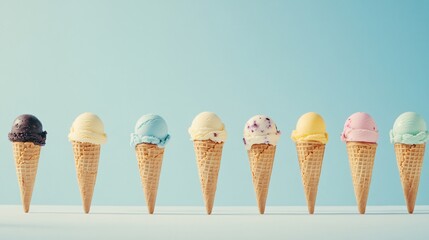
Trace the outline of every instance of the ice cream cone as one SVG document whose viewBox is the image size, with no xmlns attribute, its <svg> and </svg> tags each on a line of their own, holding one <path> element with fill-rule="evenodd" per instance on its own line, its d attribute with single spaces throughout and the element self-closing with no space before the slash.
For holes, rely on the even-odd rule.
<svg viewBox="0 0 429 240">
<path fill-rule="evenodd" d="M 156 200 L 159 181 L 162 163 L 164 151 L 164 148 L 160 148 L 155 144 L 142 143 L 137 145 L 135 149 L 138 162 L 141 179 L 142 184 L 148 209 L 149 213 L 153 214 L 155 207 Z"/>
<path fill-rule="evenodd" d="M 300 141 L 296 143 L 298 159 L 301 171 L 302 180 L 306 197 L 308 208 L 309 213 L 313 215 L 314 211 L 315 205 L 321 171 L 322 164 L 324 155 L 325 144 L 315 141 Z"/>
<path fill-rule="evenodd" d="M 72 141 L 74 153 L 75 163 L 77 173 L 78 181 L 82 199 L 84 211 L 85 213 L 89 213 L 97 175 L 100 152 L 100 145 L 91 143 L 83 142 Z"/>
<path fill-rule="evenodd" d="M 36 177 L 41 147 L 40 145 L 36 145 L 31 142 L 13 142 L 13 146 L 15 162 L 16 166 L 16 171 L 20 187 L 22 204 L 25 213 L 29 212 L 33 189 Z"/>
<path fill-rule="evenodd" d="M 413 213 L 419 185 L 420 180 L 420 176 L 423 163 L 425 148 L 425 144 L 403 144 L 398 143 L 394 144 L 397 161 L 398 167 L 402 184 L 404 195 L 406 202 L 408 211 L 410 214 Z"/>
<path fill-rule="evenodd" d="M 377 143 L 357 142 L 346 142 L 349 160 L 352 176 L 355 194 L 356 199 L 358 206 L 359 213 L 364 214 L 365 212 L 368 196 L 371 180 L 374 161 L 375 156 L 377 147 Z"/>
<path fill-rule="evenodd" d="M 194 148 L 196 156 L 201 185 L 207 213 L 211 214 L 214 202 L 216 190 L 218 175 L 222 154 L 223 142 L 216 142 L 209 140 L 194 140 Z"/>
<path fill-rule="evenodd" d="M 256 195 L 257 202 L 260 214 L 264 214 L 265 210 L 266 202 L 272 170 L 275 155 L 276 147 L 275 145 L 267 144 L 253 144 L 248 152 L 249 161 L 251 170 L 253 183 Z"/>
</svg>

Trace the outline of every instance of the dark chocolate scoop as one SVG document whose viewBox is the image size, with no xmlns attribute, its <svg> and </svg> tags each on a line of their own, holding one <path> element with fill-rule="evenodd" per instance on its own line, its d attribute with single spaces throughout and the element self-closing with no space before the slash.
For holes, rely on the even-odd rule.
<svg viewBox="0 0 429 240">
<path fill-rule="evenodd" d="M 15 142 L 31 142 L 37 145 L 41 145 L 41 146 L 45 145 L 46 138 L 47 132 L 43 130 L 42 124 L 34 115 L 25 114 L 17 117 L 14 121 L 11 131 L 8 135 L 10 141 Z"/>
</svg>

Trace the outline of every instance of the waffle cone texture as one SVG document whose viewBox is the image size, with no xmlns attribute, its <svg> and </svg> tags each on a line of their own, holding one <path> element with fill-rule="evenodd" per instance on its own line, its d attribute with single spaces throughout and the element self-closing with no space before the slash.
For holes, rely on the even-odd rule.
<svg viewBox="0 0 429 240">
<path fill-rule="evenodd" d="M 364 214 L 366 209 L 367 202 L 370 186 L 372 175 L 373 166 L 377 147 L 377 143 L 355 142 L 347 142 L 346 144 L 352 177 L 355 195 L 359 213 Z"/>
<path fill-rule="evenodd" d="M 270 181 L 274 160 L 276 149 L 276 145 L 264 144 L 253 144 L 250 150 L 248 150 L 248 155 L 254 189 L 256 194 L 256 198 L 260 215 L 261 214 L 264 214 Z"/>
<path fill-rule="evenodd" d="M 161 148 L 154 144 L 140 143 L 135 148 L 141 180 L 149 213 L 152 214 L 154 213 L 159 182 L 162 164 L 164 152 L 164 148 Z"/>
<path fill-rule="evenodd" d="M 222 154 L 223 142 L 218 143 L 210 140 L 194 140 L 194 147 L 200 180 L 201 186 L 207 214 L 211 214 L 214 203 L 215 196 L 217 184 L 218 176 Z"/>
<path fill-rule="evenodd" d="M 398 143 L 394 145 L 400 177 L 407 206 L 407 209 L 410 214 L 413 213 L 419 186 L 421 171 L 423 164 L 424 155 L 425 149 L 425 144 L 398 144 Z"/>
<path fill-rule="evenodd" d="M 296 143 L 296 147 L 298 158 L 298 160 L 301 172 L 302 181 L 307 202 L 308 210 L 310 214 L 314 213 L 319 181 L 320 177 L 325 148 L 325 144 L 319 142 L 313 141 L 302 141 Z"/>
<path fill-rule="evenodd" d="M 85 213 L 89 213 L 91 205 L 97 175 L 100 153 L 100 145 L 90 143 L 73 141 L 72 143 L 74 152 L 75 164 L 79 186 L 83 204 L 83 208 Z"/>
<path fill-rule="evenodd" d="M 23 207 L 25 213 L 29 212 L 34 185 L 37 173 L 38 163 L 40 155 L 41 146 L 35 144 L 31 142 L 13 142 L 13 150 L 18 181 L 20 188 L 21 199 Z"/>
</svg>

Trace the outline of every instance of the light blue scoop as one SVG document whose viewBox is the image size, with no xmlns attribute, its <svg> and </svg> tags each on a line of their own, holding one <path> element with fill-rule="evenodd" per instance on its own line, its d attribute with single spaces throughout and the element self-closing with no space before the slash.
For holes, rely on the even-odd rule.
<svg viewBox="0 0 429 240">
<path fill-rule="evenodd" d="M 405 112 L 398 117 L 395 121 L 393 128 L 390 132 L 390 140 L 393 144 L 397 143 L 410 144 L 421 144 L 426 142 L 429 138 L 429 133 L 426 126 L 425 120 L 418 114 L 414 112 Z"/>
<path fill-rule="evenodd" d="M 168 129 L 167 125 L 165 121 L 161 116 L 153 114 L 142 115 L 135 125 L 134 133 L 131 134 L 131 140 L 130 145 L 131 143 L 132 148 L 141 143 L 146 143 L 155 144 L 159 147 L 163 148 L 170 138 L 170 136 L 168 133 Z"/>
</svg>

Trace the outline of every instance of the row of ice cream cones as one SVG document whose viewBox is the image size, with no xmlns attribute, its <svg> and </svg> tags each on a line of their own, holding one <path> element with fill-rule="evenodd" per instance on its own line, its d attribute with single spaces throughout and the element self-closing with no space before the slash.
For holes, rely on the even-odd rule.
<svg viewBox="0 0 429 240">
<path fill-rule="evenodd" d="M 392 143 L 394 143 L 398 166 L 408 212 L 413 213 L 416 199 L 425 149 L 425 143 L 429 137 L 424 120 L 420 115 L 412 112 L 405 112 L 398 117 L 390 134 Z M 341 139 L 346 143 L 356 200 L 359 213 L 365 213 L 377 146 L 378 132 L 375 122 L 368 113 L 358 112 L 350 116 L 345 123 Z M 314 213 L 319 182 L 326 144 L 328 140 L 328 136 L 323 118 L 317 113 L 311 112 L 303 115 L 298 120 L 296 130 L 292 131 L 291 139 L 295 141 L 298 160 L 309 213 Z M 243 140 L 247 150 L 256 198 L 260 214 L 264 213 L 271 175 L 276 149 L 276 145 L 280 135 L 276 125 L 272 119 L 263 115 L 255 115 L 245 124 Z M 209 129 L 219 131 L 224 131 L 223 124 L 215 124 L 210 122 L 220 122 L 219 118 L 212 113 L 202 113 L 195 118 L 189 132 L 195 144 L 195 151 L 200 150 L 197 146 L 196 140 L 201 140 L 201 136 L 211 136 L 210 133 L 201 134 L 202 129 Z M 199 162 L 201 184 L 208 182 L 214 183 L 210 191 L 215 191 L 215 184 L 217 180 L 218 169 L 207 168 Z M 210 215 L 214 196 L 213 192 L 206 193 L 203 186 L 203 191 L 205 195 L 207 211 Z M 217 179 L 210 180 L 204 179 L 204 176 L 212 176 Z M 220 162 L 220 153 L 216 153 L 217 158 L 213 161 Z M 207 169 L 211 169 L 216 174 L 206 174 Z M 208 156 L 203 153 L 197 153 L 197 159 L 201 156 Z M 200 126 L 200 132 L 196 131 L 196 126 Z M 207 141 L 215 141 L 220 139 L 212 139 Z M 210 123 L 204 125 L 203 122 Z M 192 134 L 196 132 L 200 135 Z M 216 125 L 221 127 L 215 128 Z"/>
<path fill-rule="evenodd" d="M 391 132 L 391 139 L 394 144 L 400 175 L 409 214 L 413 212 L 419 184 L 425 149 L 425 143 L 428 137 L 424 120 L 416 113 L 404 113 L 397 119 Z M 202 112 L 195 117 L 189 130 L 194 147 L 204 202 L 207 213 L 211 215 L 214 203 L 223 147 L 227 134 L 223 123 L 216 114 L 209 112 Z M 141 117 L 136 123 L 135 130 L 131 135 L 131 144 L 135 151 L 149 214 L 154 214 L 157 194 L 165 146 L 170 137 L 165 120 L 157 115 L 149 114 Z M 354 189 L 359 213 L 365 213 L 377 145 L 378 132 L 374 121 L 368 114 L 359 112 L 352 115 L 347 119 L 341 139 L 346 142 Z M 79 186 L 85 213 L 89 213 L 97 175 L 101 146 L 106 140 L 103 123 L 94 113 L 83 113 L 76 118 L 70 130 L 69 139 L 72 143 Z M 281 133 L 272 119 L 263 115 L 256 115 L 247 121 L 244 128 L 244 144 L 247 151 L 259 213 L 264 214 L 276 149 L 276 145 Z M 328 138 L 324 121 L 320 115 L 312 112 L 301 116 L 291 137 L 295 143 L 309 214 L 314 213 L 325 148 Z M 32 193 L 36 176 L 41 147 L 45 144 L 46 135 L 39 120 L 31 115 L 21 115 L 14 122 L 9 138 L 13 143 L 15 161 L 24 212 L 29 212 Z M 413 134 L 405 128 L 414 128 L 419 125 Z"/>
</svg>

